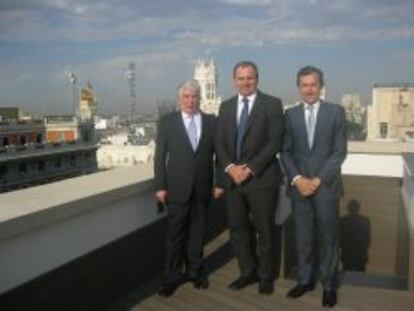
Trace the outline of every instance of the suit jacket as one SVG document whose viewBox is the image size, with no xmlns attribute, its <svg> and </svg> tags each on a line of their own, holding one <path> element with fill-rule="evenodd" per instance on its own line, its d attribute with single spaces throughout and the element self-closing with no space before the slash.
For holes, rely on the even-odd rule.
<svg viewBox="0 0 414 311">
<path fill-rule="evenodd" d="M 255 102 L 248 118 L 244 137 L 242 142 L 240 163 L 246 163 L 253 172 L 253 176 L 242 185 L 247 188 L 274 188 L 279 186 L 282 176 L 278 160 L 277 161 L 276 154 L 281 151 L 283 143 L 284 122 L 282 105 L 281 100 L 258 91 Z M 222 173 L 226 167 L 232 163 L 236 163 L 237 106 L 238 96 L 235 96 L 221 103 L 219 114 L 216 135 L 216 153 L 219 165 L 219 169 Z M 221 174 L 220 186 L 227 188 L 233 188 L 235 185 L 227 174 Z"/>
<path fill-rule="evenodd" d="M 304 108 L 303 104 L 298 105 L 286 110 L 286 131 L 284 149 L 281 154 L 281 158 L 289 183 L 287 189 L 288 195 L 292 196 L 301 197 L 295 186 L 291 186 L 291 181 L 295 176 L 300 175 L 307 177 L 319 177 L 322 183 L 316 194 L 319 195 L 338 198 L 343 194 L 343 187 L 341 177 L 341 166 L 346 156 L 347 150 L 347 144 L 346 121 L 343 106 L 321 101 L 317 116 L 314 134 L 314 139 L 313 146 L 309 146 L 307 136 Z"/>
<path fill-rule="evenodd" d="M 197 149 L 194 153 L 180 112 L 173 112 L 161 118 L 158 125 L 158 130 L 156 147 L 154 161 L 154 171 L 155 185 L 157 190 L 168 190 L 168 199 L 170 202 L 181 203 L 188 201 L 194 189 L 198 200 L 208 203 L 211 197 L 212 187 L 213 182 L 214 152 L 215 116 L 201 113 L 201 135 Z"/>
</svg>

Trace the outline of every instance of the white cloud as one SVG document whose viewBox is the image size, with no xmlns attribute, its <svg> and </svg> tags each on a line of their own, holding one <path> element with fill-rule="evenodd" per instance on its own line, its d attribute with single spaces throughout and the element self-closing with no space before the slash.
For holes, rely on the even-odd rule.
<svg viewBox="0 0 414 311">
<path fill-rule="evenodd" d="M 5 10 L 0 3 L 0 39 L 27 41 L 67 41 L 78 42 L 124 40 L 150 40 L 155 39 L 167 41 L 179 37 L 197 40 L 201 44 L 221 45 L 222 47 L 238 45 L 241 40 L 250 41 L 252 45 L 257 45 L 261 41 L 265 44 L 301 43 L 301 41 L 350 40 L 365 38 L 379 39 L 375 32 L 383 32 L 395 36 L 410 37 L 414 22 L 410 14 L 414 8 L 414 1 L 402 0 L 395 4 L 373 1 L 362 2 L 354 0 L 342 0 L 326 3 L 315 0 L 302 1 L 296 0 L 214 0 L 207 3 L 203 1 L 194 1 L 190 4 L 173 1 L 167 3 L 156 0 L 150 1 L 119 1 L 115 3 L 108 1 L 93 1 L 89 2 L 61 0 L 57 1 L 24 1 L 18 6 L 9 0 Z M 222 4 L 240 5 L 238 10 Z"/>
<path fill-rule="evenodd" d="M 222 0 L 222 2 L 229 4 L 241 5 L 252 6 L 260 6 L 272 4 L 275 1 L 273 0 Z"/>
</svg>

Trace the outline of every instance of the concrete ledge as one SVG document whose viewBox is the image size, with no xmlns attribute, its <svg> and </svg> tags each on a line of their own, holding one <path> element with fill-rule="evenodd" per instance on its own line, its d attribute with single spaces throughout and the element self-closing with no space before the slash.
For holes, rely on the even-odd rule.
<svg viewBox="0 0 414 311">
<path fill-rule="evenodd" d="M 414 152 L 414 144 L 411 142 L 406 142 L 383 140 L 376 141 L 348 141 L 348 153 L 355 153 L 378 154 L 376 155 L 385 154 L 393 154 L 398 155 L 404 152 Z"/>
<path fill-rule="evenodd" d="M 30 281 L 61 266 L 88 254 L 163 218 L 166 213 L 158 213 L 152 189 L 152 169 L 149 165 L 132 169 L 117 169 L 65 180 L 51 184 L 16 191 L 0 195 L 0 294 Z"/>
<path fill-rule="evenodd" d="M 345 161 L 342 166 L 342 174 L 347 175 L 363 176 L 388 177 L 397 177 L 401 178 L 403 175 L 403 159 L 401 155 L 391 154 L 375 154 L 353 153 L 349 153 Z"/>
<path fill-rule="evenodd" d="M 84 213 L 89 212 L 135 193 L 146 192 L 151 189 L 153 176 L 151 167 L 144 165 L 135 169 L 124 168 L 105 171 L 73 178 L 53 183 L 0 194 L 0 240 L 53 223 Z"/>
<path fill-rule="evenodd" d="M 164 217 L 158 219 L 82 256 L 68 262 L 54 269 L 49 270 L 33 279 L 0 295 L 0 310 L 69 310 L 102 310 L 128 293 L 133 289 L 142 286 L 148 280 L 160 275 L 163 269 L 166 221 Z M 207 241 L 211 241 L 225 230 L 227 222 L 226 217 L 226 210 L 223 200 L 213 202 L 208 214 L 207 233 Z M 25 259 L 26 264 L 32 264 L 35 258 Z M 52 247 L 48 252 L 51 256 L 56 250 Z"/>
</svg>

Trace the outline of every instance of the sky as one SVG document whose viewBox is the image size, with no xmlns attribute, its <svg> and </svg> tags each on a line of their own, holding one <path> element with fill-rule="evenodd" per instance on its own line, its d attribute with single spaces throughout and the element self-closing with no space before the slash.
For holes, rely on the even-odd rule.
<svg viewBox="0 0 414 311">
<path fill-rule="evenodd" d="M 31 114 L 71 113 L 73 98 L 69 74 L 73 72 L 83 87 L 89 80 L 99 99 L 99 112 L 107 114 L 125 114 L 128 108 L 128 81 L 125 76 L 128 62 L 133 61 L 136 66 L 136 88 L 139 112 L 156 111 L 156 100 L 175 99 L 177 86 L 181 81 L 192 78 L 195 63 L 200 58 L 214 58 L 218 68 L 219 92 L 223 99 L 234 94 L 231 74 L 234 64 L 241 60 L 251 60 L 258 64 L 260 75 L 259 87 L 263 91 L 282 98 L 285 104 L 292 104 L 297 98 L 295 76 L 300 67 L 313 64 L 325 72 L 327 100 L 338 102 L 344 93 L 359 92 L 365 104 L 370 104 L 373 83 L 404 82 L 414 83 L 414 1 L 410 0 L 211 0 L 111 0 L 0 0 L 0 106 L 17 106 Z"/>
</svg>

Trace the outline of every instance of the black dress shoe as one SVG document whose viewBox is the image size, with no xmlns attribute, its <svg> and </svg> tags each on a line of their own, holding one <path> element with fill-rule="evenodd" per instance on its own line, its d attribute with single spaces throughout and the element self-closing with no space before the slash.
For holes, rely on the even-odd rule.
<svg viewBox="0 0 414 311">
<path fill-rule="evenodd" d="M 265 295 L 269 295 L 273 293 L 274 292 L 274 288 L 273 281 L 264 280 L 260 280 L 259 285 L 259 290 L 258 288 L 259 293 Z"/>
<path fill-rule="evenodd" d="M 172 295 L 176 290 L 178 286 L 178 282 L 171 282 L 167 283 L 162 283 L 158 290 L 158 295 L 164 297 L 168 297 Z"/>
<path fill-rule="evenodd" d="M 185 278 L 184 277 L 180 277 L 173 281 L 169 281 L 162 283 L 158 290 L 158 295 L 164 297 L 168 297 L 172 295 L 180 285 L 181 285 L 185 282 Z"/>
<path fill-rule="evenodd" d="M 330 308 L 335 306 L 337 303 L 337 295 L 336 290 L 325 290 L 323 291 L 322 306 Z"/>
<path fill-rule="evenodd" d="M 298 298 L 304 295 L 306 292 L 311 291 L 315 289 L 315 284 L 311 283 L 303 285 L 301 284 L 296 285 L 294 288 L 293 288 L 287 293 L 287 297 L 293 299 Z"/>
<path fill-rule="evenodd" d="M 209 286 L 209 282 L 207 278 L 205 277 L 197 277 L 195 278 L 190 278 L 189 281 L 193 283 L 194 288 L 199 289 L 207 289 Z"/>
<path fill-rule="evenodd" d="M 240 277 L 236 280 L 231 283 L 230 283 L 228 287 L 233 290 L 238 290 L 242 289 L 251 284 L 258 282 L 258 277 L 256 276 L 251 276 L 249 277 Z"/>
</svg>

